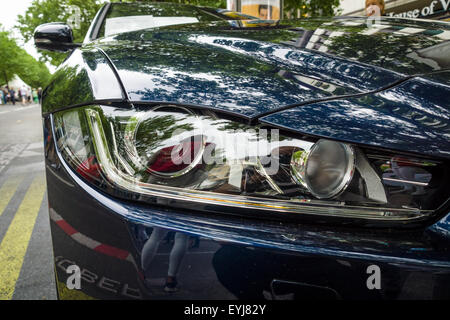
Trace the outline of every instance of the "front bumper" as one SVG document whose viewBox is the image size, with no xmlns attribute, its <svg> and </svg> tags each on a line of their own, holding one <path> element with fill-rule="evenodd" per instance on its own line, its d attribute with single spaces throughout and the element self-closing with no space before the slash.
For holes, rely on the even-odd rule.
<svg viewBox="0 0 450 320">
<path fill-rule="evenodd" d="M 229 215 L 222 216 L 168 209 L 170 203 L 162 203 L 158 206 L 143 205 L 114 199 L 92 188 L 71 171 L 60 159 L 52 137 L 49 118 L 45 118 L 44 124 L 46 164 L 49 206 L 58 291 L 60 299 L 299 299 L 303 298 L 348 299 L 446 299 L 450 298 L 450 216 L 425 229 L 403 230 L 374 230 L 349 227 L 272 222 Z M 76 264 L 81 270 L 81 290 L 67 289 L 67 266 Z M 369 289 L 367 267 L 377 265 L 381 272 L 381 289 Z M 168 293 L 163 290 L 167 273 L 176 273 L 179 284 L 177 293 Z"/>
</svg>

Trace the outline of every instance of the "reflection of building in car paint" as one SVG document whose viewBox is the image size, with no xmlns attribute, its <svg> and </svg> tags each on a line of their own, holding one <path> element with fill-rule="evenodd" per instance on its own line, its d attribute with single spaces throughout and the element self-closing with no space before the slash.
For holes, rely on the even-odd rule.
<svg viewBox="0 0 450 320">
<path fill-rule="evenodd" d="M 387 16 L 407 18 L 434 19 L 448 21 L 450 20 L 450 1 L 446 0 L 386 0 L 385 3 L 386 10 L 385 15 Z M 363 0 L 358 1 L 352 0 L 341 0 L 341 6 L 342 14 L 348 16 L 361 16 L 366 15 L 365 10 L 365 1 Z"/>
<path fill-rule="evenodd" d="M 418 50 L 415 52 L 409 54 L 408 57 L 416 60 L 422 63 L 429 65 L 436 70 L 444 68 L 450 67 L 450 61 L 449 57 L 450 47 L 450 42 L 447 41 L 434 46 L 429 47 L 424 49 Z M 450 38 L 450 34 L 446 35 Z"/>
<path fill-rule="evenodd" d="M 394 34 L 409 36 L 432 36 L 438 43 L 429 47 L 416 50 L 405 54 L 406 57 L 419 63 L 424 64 L 430 67 L 434 70 L 441 70 L 450 66 L 450 57 L 448 54 L 450 47 L 450 31 L 446 30 L 431 30 L 409 27 L 395 27 L 391 25 L 375 24 L 370 28 L 366 28 L 359 33 L 362 35 L 372 35 L 377 33 Z M 310 37 L 305 46 L 306 48 L 323 52 L 329 52 L 329 48 L 333 41 L 333 38 L 344 36 L 345 32 L 334 32 L 319 28 Z M 363 26 L 364 21 L 343 21 L 342 24 L 351 27 Z"/>
<path fill-rule="evenodd" d="M 423 63 L 434 66 L 438 65 L 437 69 L 442 69 L 448 67 L 450 63 L 450 59 L 447 53 L 449 48 L 450 30 L 430 30 L 412 27 L 399 27 L 388 24 L 373 24 L 370 28 L 366 28 L 366 19 L 357 20 L 352 21 L 348 20 L 338 22 L 345 27 L 360 27 L 364 29 L 358 34 L 365 35 L 372 35 L 377 33 L 392 34 L 408 36 L 430 36 L 439 43 L 438 44 L 412 52 L 407 55 L 412 59 L 417 60 L 422 59 Z M 331 23 L 324 23 L 321 28 L 317 28 L 314 32 L 308 31 L 304 31 L 299 39 L 296 39 L 296 46 L 318 51 L 323 52 L 328 52 L 334 38 L 345 36 L 345 32 L 339 31 L 331 31 L 326 28 L 331 27 L 335 25 L 335 21 Z"/>
<path fill-rule="evenodd" d="M 448 53 L 450 46 L 450 31 L 445 28 L 431 30 L 415 27 L 401 27 L 390 23 L 386 23 L 382 20 L 368 28 L 366 23 L 367 19 L 340 20 L 324 23 L 313 31 L 305 28 L 291 28 L 291 31 L 296 31 L 298 36 L 282 43 L 296 48 L 322 52 L 328 55 L 340 55 L 339 47 L 344 47 L 356 39 L 361 40 L 365 35 L 368 40 L 377 34 L 382 40 L 394 35 L 407 38 L 418 44 L 407 49 L 402 56 L 394 54 L 394 50 L 383 52 L 384 57 L 379 66 L 385 68 L 389 61 L 398 65 L 410 65 L 416 67 L 421 64 L 426 72 L 443 70 L 450 67 L 450 57 Z M 402 114 L 406 119 L 410 119 L 427 126 L 444 130 L 450 126 L 446 119 L 433 114 L 419 116 L 416 112 L 411 109 L 411 105 L 422 105 L 412 97 L 408 104 L 403 107 L 398 106 L 394 111 Z M 278 74 L 286 79 L 290 79 L 307 86 L 314 87 L 335 94 L 339 87 L 335 87 L 336 83 L 326 83 L 312 79 L 298 76 L 282 70 Z M 380 96 L 391 102 L 397 100 L 398 96 L 381 92 Z M 355 63 L 364 62 L 361 54 L 355 52 Z M 422 181 L 418 178 L 430 177 L 428 173 L 424 175 L 416 172 L 415 181 Z M 349 28 L 349 32 L 335 31 L 337 25 Z M 389 174 L 385 178 L 394 187 L 396 183 Z M 405 67 L 404 73 L 409 73 L 408 67 Z M 348 63 L 344 69 L 352 68 Z M 424 38 L 423 46 L 419 44 Z M 331 66 L 339 69 L 339 65 Z M 402 168 L 400 171 L 410 170 Z M 353 29 L 360 31 L 354 33 Z"/>
<path fill-rule="evenodd" d="M 290 79 L 302 84 L 303 86 L 308 87 L 312 87 L 327 92 L 331 94 L 338 94 L 340 87 L 337 86 L 333 84 L 325 82 L 321 80 L 315 79 L 310 77 L 302 76 L 303 75 L 293 73 L 289 71 L 284 70 L 280 70 L 278 74 L 284 78 L 286 79 Z"/>
</svg>

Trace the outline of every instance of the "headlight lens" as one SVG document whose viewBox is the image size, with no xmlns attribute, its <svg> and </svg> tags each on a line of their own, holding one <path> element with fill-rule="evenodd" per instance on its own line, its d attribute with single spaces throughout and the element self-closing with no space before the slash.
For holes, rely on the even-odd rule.
<svg viewBox="0 0 450 320">
<path fill-rule="evenodd" d="M 429 216 L 448 199 L 449 190 L 446 184 L 448 171 L 443 163 L 385 154 L 369 154 L 356 147 L 343 143 L 322 139 L 317 141 L 291 138 L 279 134 L 278 130 L 269 130 L 219 118 L 211 112 L 199 112 L 177 106 L 158 106 L 148 110 L 130 110 L 104 106 L 90 106 L 55 113 L 53 119 L 57 145 L 62 157 L 84 179 L 114 196 L 129 199 L 205 211 L 218 211 L 216 207 L 257 211 L 268 211 L 276 213 L 307 214 L 386 220 L 405 220 Z"/>
<path fill-rule="evenodd" d="M 337 142 L 328 140 L 319 140 L 308 152 L 301 150 L 293 153 L 291 164 L 293 176 L 298 182 L 308 188 L 313 195 L 320 199 L 332 198 L 345 190 L 352 178 L 355 166 L 355 158 L 353 148 L 347 144 Z"/>
</svg>

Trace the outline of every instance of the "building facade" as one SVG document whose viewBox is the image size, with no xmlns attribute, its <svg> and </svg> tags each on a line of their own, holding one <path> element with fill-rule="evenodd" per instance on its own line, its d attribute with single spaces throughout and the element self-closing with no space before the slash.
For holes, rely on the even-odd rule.
<svg viewBox="0 0 450 320">
<path fill-rule="evenodd" d="M 386 0 L 385 3 L 387 16 L 408 18 L 427 19 L 433 19 L 446 21 L 450 21 L 450 0 Z M 365 0 L 341 0 L 341 5 L 342 15 L 357 16 L 365 15 Z"/>
</svg>

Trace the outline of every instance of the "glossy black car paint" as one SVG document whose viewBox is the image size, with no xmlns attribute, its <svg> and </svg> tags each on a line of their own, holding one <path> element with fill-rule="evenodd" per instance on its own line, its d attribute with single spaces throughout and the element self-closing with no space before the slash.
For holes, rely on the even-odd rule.
<svg viewBox="0 0 450 320">
<path fill-rule="evenodd" d="M 260 122 L 288 129 L 296 128 L 295 132 L 302 132 L 312 135 L 389 149 L 409 152 L 413 151 L 420 154 L 440 158 L 450 158 L 450 128 L 448 106 L 448 101 L 444 97 L 450 97 L 450 86 L 446 86 L 430 77 L 417 76 L 396 86 L 371 95 L 366 95 L 344 99 L 336 99 L 315 103 L 307 104 L 260 118 Z M 443 71 L 439 75 L 450 79 L 450 71 Z"/>
<path fill-rule="evenodd" d="M 365 20 L 351 19 L 283 21 L 268 27 L 249 29 L 238 22 L 220 21 L 213 23 L 170 27 L 132 32 L 95 40 L 74 51 L 57 71 L 44 93 L 43 107 L 48 196 L 59 298 L 64 299 L 90 298 L 103 299 L 287 299 L 316 298 L 375 299 L 416 298 L 450 298 L 450 217 L 448 208 L 441 210 L 439 217 L 423 226 L 407 229 L 357 227 L 323 221 L 285 221 L 242 217 L 238 215 L 205 214 L 195 210 L 172 210 L 167 203 L 145 205 L 119 200 L 99 192 L 86 183 L 61 160 L 53 138 L 52 113 L 66 108 L 101 103 L 129 109 L 144 108 L 160 103 L 180 104 L 198 108 L 207 108 L 241 121 L 269 123 L 295 133 L 329 137 L 375 148 L 398 149 L 411 154 L 448 160 L 449 72 L 435 73 L 450 67 L 445 59 L 431 66 L 405 54 L 409 49 L 412 53 L 443 42 L 440 38 L 434 39 L 430 32 L 443 29 L 449 33 L 448 25 L 386 19 L 380 22 L 386 26 L 386 33 L 367 36 L 362 33 L 368 29 Z M 189 247 L 179 272 L 180 291 L 169 295 L 163 289 L 170 251 L 178 234 L 188 238 Z M 141 263 L 143 245 L 155 229 L 168 233 L 148 270 L 143 270 Z M 326 42 L 330 49 L 307 48 L 307 44 L 319 28 L 340 33 L 338 43 Z M 65 269 L 74 263 L 82 269 L 82 290 L 67 290 Z M 369 290 L 366 284 L 368 265 L 378 264 L 382 273 L 382 290 Z M 423 34 L 400 34 L 399 29 L 407 27 L 425 29 Z M 445 126 L 432 126 L 422 117 L 431 117 Z M 413 110 L 406 101 L 391 99 L 397 95 L 414 102 Z M 144 284 L 143 274 L 153 281 Z M 335 110 L 333 118 L 327 118 L 331 110 Z M 350 27 L 346 22 L 358 23 Z"/>
<path fill-rule="evenodd" d="M 71 28 L 67 24 L 55 22 L 56 23 L 49 23 L 41 25 L 37 27 L 34 33 L 34 40 L 37 48 L 45 50 L 55 51 L 66 52 L 80 46 L 80 44 L 73 44 L 73 33 Z"/>
</svg>

